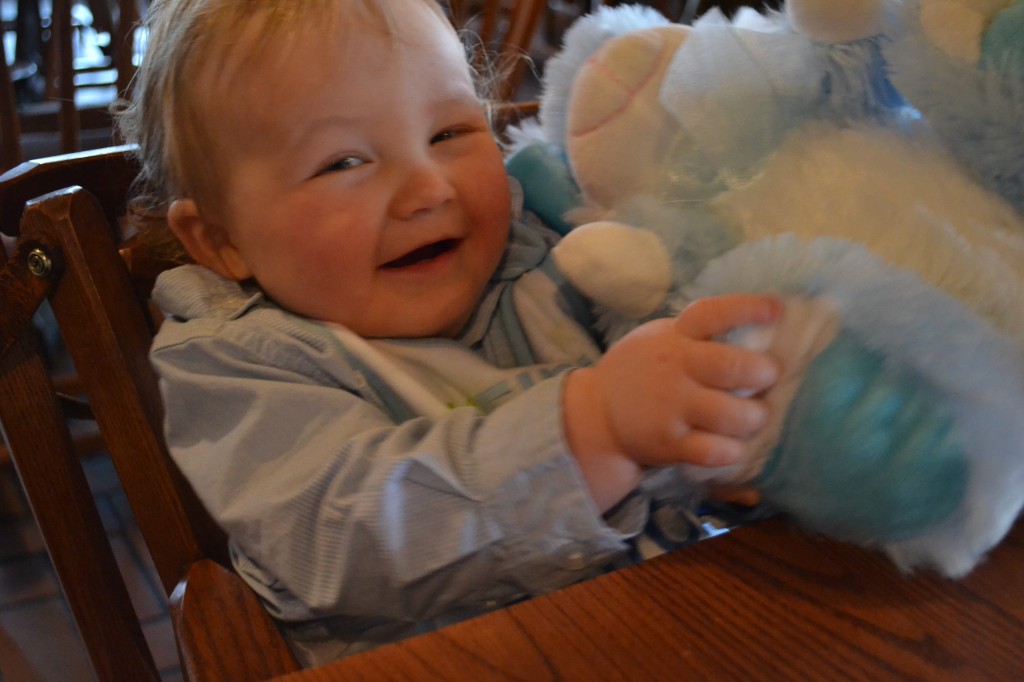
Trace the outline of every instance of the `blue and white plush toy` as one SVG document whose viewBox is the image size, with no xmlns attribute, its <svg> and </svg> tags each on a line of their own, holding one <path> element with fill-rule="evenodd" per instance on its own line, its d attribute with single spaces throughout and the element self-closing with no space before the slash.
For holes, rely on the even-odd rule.
<svg viewBox="0 0 1024 682">
<path fill-rule="evenodd" d="M 695 298 L 728 292 L 771 291 L 784 296 L 787 312 L 773 328 L 739 330 L 730 340 L 769 350 L 784 363 L 784 378 L 766 396 L 776 416 L 747 464 L 725 469 L 687 469 L 694 479 L 751 483 L 774 505 L 815 530 L 883 550 L 902 568 L 930 567 L 952 577 L 966 574 L 1006 534 L 1024 501 L 1024 0 L 790 0 L 783 13 L 708 14 L 692 27 L 670 23 L 649 9 L 612 7 L 580 20 L 567 33 L 563 50 L 547 65 L 538 131 L 521 131 L 525 141 L 508 165 L 525 186 L 528 206 L 568 231 L 554 255 L 568 278 L 596 301 L 604 324 L 618 336 L 645 319 L 677 312 Z"/>
</svg>

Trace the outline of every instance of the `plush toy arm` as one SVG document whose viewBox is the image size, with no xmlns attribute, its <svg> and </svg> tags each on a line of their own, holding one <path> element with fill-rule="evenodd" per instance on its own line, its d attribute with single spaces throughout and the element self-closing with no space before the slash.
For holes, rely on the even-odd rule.
<svg viewBox="0 0 1024 682">
<path fill-rule="evenodd" d="M 579 226 L 563 238 L 552 250 L 552 257 L 567 280 L 594 303 L 629 319 L 638 319 L 653 313 L 661 307 L 672 284 L 672 264 L 662 240 L 651 231 L 612 221 L 599 221 Z"/>
<path fill-rule="evenodd" d="M 811 363 L 787 415 L 780 440 L 756 482 L 768 503 L 787 512 L 812 529 L 847 540 L 871 545 L 910 538 L 940 523 L 956 510 L 966 494 L 968 469 L 963 450 L 951 433 L 952 415 L 938 402 L 929 386 L 918 375 L 888 367 L 881 357 L 844 331 Z"/>
</svg>

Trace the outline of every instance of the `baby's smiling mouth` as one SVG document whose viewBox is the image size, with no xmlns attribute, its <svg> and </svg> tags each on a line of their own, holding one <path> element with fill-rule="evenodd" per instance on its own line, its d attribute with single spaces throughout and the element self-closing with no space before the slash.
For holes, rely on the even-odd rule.
<svg viewBox="0 0 1024 682">
<path fill-rule="evenodd" d="M 400 257 L 383 264 L 381 267 L 387 269 L 394 269 L 406 267 L 429 261 L 447 253 L 455 249 L 458 244 L 458 239 L 445 239 L 418 248 Z"/>
</svg>

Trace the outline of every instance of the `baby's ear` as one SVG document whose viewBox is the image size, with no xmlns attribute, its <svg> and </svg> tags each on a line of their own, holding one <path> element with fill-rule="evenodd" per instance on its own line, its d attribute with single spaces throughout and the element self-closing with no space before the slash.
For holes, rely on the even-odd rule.
<svg viewBox="0 0 1024 682">
<path fill-rule="evenodd" d="M 170 228 L 195 262 L 210 269 L 228 279 L 239 281 L 251 278 L 252 274 L 241 254 L 231 241 L 226 231 L 220 226 L 205 220 L 199 211 L 196 202 L 190 199 L 174 200 L 169 208 L 167 218 Z"/>
</svg>

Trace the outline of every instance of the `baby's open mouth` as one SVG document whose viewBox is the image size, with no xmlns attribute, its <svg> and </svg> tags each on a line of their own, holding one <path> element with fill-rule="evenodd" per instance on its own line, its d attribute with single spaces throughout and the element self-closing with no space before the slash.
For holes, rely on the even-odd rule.
<svg viewBox="0 0 1024 682">
<path fill-rule="evenodd" d="M 453 239 L 445 239 L 418 248 L 400 257 L 386 263 L 381 267 L 390 269 L 406 267 L 431 260 L 451 251 L 456 248 L 459 240 Z"/>
</svg>

